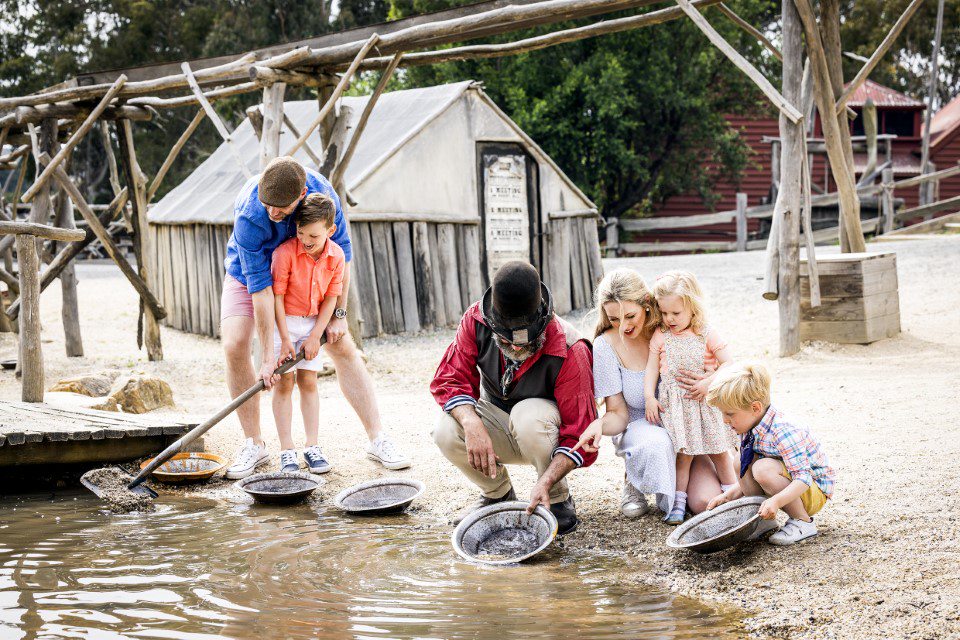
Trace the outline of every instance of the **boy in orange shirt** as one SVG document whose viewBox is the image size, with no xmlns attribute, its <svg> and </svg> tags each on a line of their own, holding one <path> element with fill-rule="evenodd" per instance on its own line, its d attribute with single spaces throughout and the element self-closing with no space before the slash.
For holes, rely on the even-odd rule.
<svg viewBox="0 0 960 640">
<path fill-rule="evenodd" d="M 297 220 L 297 235 L 280 245 L 273 253 L 271 270 L 276 313 L 276 328 L 274 338 L 274 351 L 279 363 L 295 357 L 301 348 L 306 356 L 292 372 L 284 375 L 274 389 L 272 405 L 281 445 L 280 464 L 281 472 L 299 471 L 299 462 L 291 434 L 292 394 L 295 382 L 299 389 L 306 440 L 303 455 L 308 468 L 312 473 L 325 473 L 331 469 L 318 444 L 319 416 L 319 399 L 317 385 L 317 373 L 321 368 L 320 341 L 337 305 L 337 298 L 341 295 L 345 263 L 344 251 L 330 238 L 337 230 L 335 222 L 336 207 L 332 199 L 321 193 L 311 193 L 302 203 Z"/>
</svg>

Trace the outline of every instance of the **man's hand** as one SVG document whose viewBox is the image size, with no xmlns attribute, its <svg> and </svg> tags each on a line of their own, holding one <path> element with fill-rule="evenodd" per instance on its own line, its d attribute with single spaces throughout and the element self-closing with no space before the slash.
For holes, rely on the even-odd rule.
<svg viewBox="0 0 960 640">
<path fill-rule="evenodd" d="M 538 481 L 534 486 L 530 495 L 530 503 L 526 510 L 526 514 L 532 514 L 539 505 L 542 505 L 549 510 L 550 506 L 549 491 L 551 487 L 546 485 L 542 481 Z"/>
<path fill-rule="evenodd" d="M 585 451 L 591 453 L 598 452 L 602 437 L 602 419 L 597 418 L 585 430 L 572 450 L 575 451 L 581 448 Z"/>
<path fill-rule="evenodd" d="M 321 341 L 319 336 L 316 336 L 311 333 L 304 341 L 303 344 L 304 359 L 308 361 L 317 357 L 321 346 Z"/>
<path fill-rule="evenodd" d="M 680 386 L 687 392 L 685 398 L 701 401 L 705 401 L 706 395 L 711 381 L 710 377 L 703 374 L 681 369 L 675 378 Z"/>
<path fill-rule="evenodd" d="M 780 508 L 780 506 L 776 500 L 772 497 L 767 499 L 760 505 L 759 514 L 764 520 L 770 520 L 775 518 Z"/>
<path fill-rule="evenodd" d="M 293 343 L 288 340 L 282 340 L 280 350 L 279 358 L 277 362 L 277 367 L 278 367 L 288 360 L 296 358 L 296 351 Z"/>
<path fill-rule="evenodd" d="M 489 477 L 494 479 L 497 475 L 497 460 L 492 441 L 485 427 L 479 419 L 474 425 L 464 425 L 465 441 L 469 463 L 471 467 Z"/>
<path fill-rule="evenodd" d="M 327 325 L 326 332 L 327 341 L 332 344 L 338 342 L 347 333 L 348 327 L 345 319 L 332 318 Z"/>
<path fill-rule="evenodd" d="M 265 389 L 269 390 L 280 380 L 280 376 L 274 373 L 276 367 L 267 360 L 262 366 L 260 371 L 259 378 L 263 380 Z"/>
</svg>

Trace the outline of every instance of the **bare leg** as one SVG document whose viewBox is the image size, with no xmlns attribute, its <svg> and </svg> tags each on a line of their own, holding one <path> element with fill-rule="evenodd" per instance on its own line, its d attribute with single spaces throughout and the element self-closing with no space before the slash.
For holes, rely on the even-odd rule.
<svg viewBox="0 0 960 640">
<path fill-rule="evenodd" d="M 781 475 L 782 470 L 781 461 L 770 458 L 763 458 L 753 463 L 750 469 L 756 482 L 762 487 L 764 495 L 773 496 L 787 487 L 791 483 L 790 479 Z M 791 517 L 807 522 L 811 520 L 804 507 L 801 500 L 797 498 L 781 508 Z"/>
<path fill-rule="evenodd" d="M 282 376 L 279 383 L 275 385 L 272 396 L 272 406 L 282 451 L 294 448 L 291 432 L 292 408 L 292 396 L 295 374 L 289 373 Z"/>
<path fill-rule="evenodd" d="M 254 330 L 254 318 L 245 316 L 232 316 L 221 320 L 221 339 L 226 358 L 226 377 L 231 398 L 235 398 L 252 386 L 256 380 L 251 353 Z M 259 445 L 263 444 L 260 427 L 260 410 L 259 397 L 255 396 L 238 408 L 236 412 L 246 438 L 252 438 Z"/>
<path fill-rule="evenodd" d="M 709 456 L 700 455 L 694 457 L 690 470 L 690 478 L 688 484 L 688 507 L 692 513 L 697 514 L 705 510 L 710 500 L 721 493 L 720 483 L 714 464 Z"/>
<path fill-rule="evenodd" d="M 676 453 L 676 490 L 682 492 L 686 492 L 689 481 L 691 465 L 693 460 L 693 456 L 682 453 Z"/>
<path fill-rule="evenodd" d="M 335 344 L 327 344 L 324 348 L 331 359 L 336 371 L 341 391 L 358 416 L 366 431 L 368 438 L 373 442 L 380 434 L 382 427 L 372 379 L 367 370 L 351 337 L 347 334 Z"/>
<path fill-rule="evenodd" d="M 719 480 L 721 484 L 728 485 L 737 483 L 737 478 L 732 459 L 728 452 L 712 454 L 708 455 L 712 462 Z"/>
<path fill-rule="evenodd" d="M 309 370 L 298 370 L 296 374 L 296 380 L 300 395 L 300 403 L 305 432 L 305 446 L 309 447 L 318 444 L 319 417 L 319 399 L 317 385 L 317 373 Z"/>
</svg>

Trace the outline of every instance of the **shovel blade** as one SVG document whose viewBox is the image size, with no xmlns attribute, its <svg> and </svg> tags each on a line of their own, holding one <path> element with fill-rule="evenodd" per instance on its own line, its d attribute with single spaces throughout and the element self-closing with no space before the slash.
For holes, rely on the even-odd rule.
<svg viewBox="0 0 960 640">
<path fill-rule="evenodd" d="M 95 494 L 98 498 L 105 499 L 105 492 L 104 488 L 100 486 L 93 481 L 93 475 L 100 469 L 94 469 L 83 474 L 80 479 L 81 484 Z M 148 486 L 144 484 L 140 484 L 132 488 L 127 487 L 130 492 L 140 495 L 145 495 L 154 498 L 158 498 L 158 493 Z M 116 468 L 119 472 L 124 473 L 118 468 Z"/>
</svg>

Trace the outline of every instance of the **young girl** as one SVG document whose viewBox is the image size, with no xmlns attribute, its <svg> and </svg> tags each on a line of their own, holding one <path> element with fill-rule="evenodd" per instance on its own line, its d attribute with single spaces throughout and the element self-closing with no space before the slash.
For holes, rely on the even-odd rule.
<svg viewBox="0 0 960 640">
<path fill-rule="evenodd" d="M 661 325 L 650 340 L 650 354 L 647 364 L 644 390 L 647 420 L 663 425 L 672 437 L 676 458 L 676 491 L 673 506 L 665 521 L 673 526 L 682 523 L 686 514 L 687 488 L 693 456 L 705 454 L 713 461 L 723 492 L 738 482 L 730 452 L 736 446 L 736 435 L 724 425 L 720 411 L 706 403 L 704 395 L 716 370 L 731 359 L 727 346 L 717 334 L 706 326 L 701 290 L 693 274 L 683 271 L 671 271 L 660 276 L 652 288 L 661 318 Z M 686 373 L 710 374 L 699 383 L 694 391 L 685 390 L 676 379 Z"/>
</svg>

